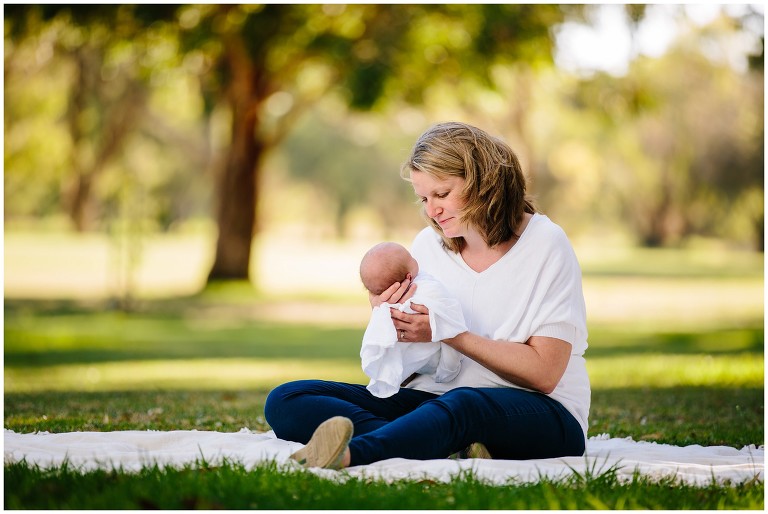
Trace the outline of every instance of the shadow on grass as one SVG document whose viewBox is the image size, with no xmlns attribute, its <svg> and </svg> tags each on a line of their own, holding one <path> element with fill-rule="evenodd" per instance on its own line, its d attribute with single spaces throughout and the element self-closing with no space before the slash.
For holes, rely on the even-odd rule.
<svg viewBox="0 0 768 514">
<path fill-rule="evenodd" d="M 177 299 L 173 305 L 165 301 L 158 301 L 139 312 L 127 313 L 100 308 L 100 304 L 86 304 L 62 301 L 7 301 L 5 307 L 5 364 L 9 366 L 35 366 L 168 359 L 241 358 L 282 359 L 299 357 L 305 360 L 358 358 L 364 328 L 336 328 L 309 324 L 305 322 L 275 322 L 256 319 L 251 315 L 224 317 L 197 313 L 195 301 Z M 702 328 L 697 331 L 662 331 L 590 327 L 588 358 L 653 354 L 688 355 L 703 354 L 715 356 L 744 354 L 761 355 L 764 350 L 764 328 L 756 322 L 737 327 Z"/>
<path fill-rule="evenodd" d="M 336 328 L 300 323 L 262 321 L 245 316 L 226 319 L 194 314 L 195 304 L 190 301 L 179 301 L 179 305 L 171 306 L 166 302 L 158 302 L 161 308 L 148 307 L 140 312 L 127 313 L 99 308 L 104 304 L 61 301 L 30 301 L 12 300 L 5 304 L 5 339 L 4 350 L 5 364 L 12 366 L 46 366 L 50 365 L 166 359 L 249 358 L 282 359 L 300 357 L 304 360 L 329 359 L 357 359 L 364 328 Z"/>
<path fill-rule="evenodd" d="M 599 327 L 590 329 L 587 357 L 601 357 L 658 353 L 682 355 L 698 354 L 719 355 L 750 354 L 764 354 L 764 328 L 755 322 L 754 326 L 731 328 L 703 328 L 698 331 L 668 331 L 656 332 L 632 330 L 622 331 L 603 329 Z"/>
</svg>

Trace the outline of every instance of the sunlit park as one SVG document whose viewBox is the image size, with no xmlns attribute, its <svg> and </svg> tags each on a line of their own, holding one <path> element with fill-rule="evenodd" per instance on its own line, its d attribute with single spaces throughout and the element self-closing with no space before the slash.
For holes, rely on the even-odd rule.
<svg viewBox="0 0 768 514">
<path fill-rule="evenodd" d="M 4 427 L 7 434 L 137 431 L 269 432 L 263 405 L 270 390 L 286 381 L 311 378 L 368 383 L 360 364 L 360 343 L 372 310 L 359 276 L 360 259 L 373 244 L 386 240 L 409 246 L 426 222 L 411 185 L 400 177 L 400 167 L 418 136 L 434 123 L 458 119 L 505 140 L 520 158 L 537 209 L 565 230 L 581 265 L 589 335 L 585 356 L 592 390 L 588 435 L 664 445 L 761 449 L 764 444 L 764 9 L 760 4 L 695 5 L 408 4 L 4 5 Z M 669 477 L 618 479 L 614 468 L 561 480 L 491 485 L 473 476 L 450 480 L 335 480 L 269 463 L 253 468 L 234 462 L 200 462 L 177 469 L 149 466 L 139 472 L 37 466 L 5 457 L 4 506 L 9 509 L 764 509 L 763 464 L 750 480 L 713 480 L 695 485 Z"/>
</svg>

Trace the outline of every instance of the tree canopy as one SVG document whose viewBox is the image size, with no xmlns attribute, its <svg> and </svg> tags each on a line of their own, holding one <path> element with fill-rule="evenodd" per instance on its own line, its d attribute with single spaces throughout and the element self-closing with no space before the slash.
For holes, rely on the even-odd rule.
<svg viewBox="0 0 768 514">
<path fill-rule="evenodd" d="M 64 211 L 78 231 L 104 227 L 124 214 L 129 205 L 141 205 L 141 215 L 164 230 L 185 217 L 213 215 L 218 228 L 217 245 L 209 280 L 248 278 L 252 239 L 260 228 L 261 202 L 278 156 L 292 179 L 309 183 L 332 204 L 336 229 L 343 233 L 346 216 L 362 202 L 374 207 L 388 225 L 398 223 L 389 206 L 408 203 L 394 168 L 408 150 L 360 143 L 365 137 L 346 110 L 358 111 L 393 132 L 402 130 L 407 112 L 445 112 L 448 105 L 465 118 L 495 127 L 524 156 L 542 207 L 582 225 L 617 219 L 644 245 L 673 245 L 693 235 L 757 238 L 762 249 L 763 133 L 763 50 L 749 56 L 751 68 L 737 72 L 711 50 L 745 29 L 755 11 L 738 18 L 723 15 L 708 25 L 688 32 L 663 57 L 634 59 L 626 76 L 568 77 L 553 66 L 554 28 L 567 19 L 586 19 L 581 5 L 394 5 L 235 5 L 74 5 L 5 5 L 5 164 L 6 216 L 50 216 Z M 645 19 L 644 6 L 627 6 L 626 13 L 635 28 Z"/>
</svg>

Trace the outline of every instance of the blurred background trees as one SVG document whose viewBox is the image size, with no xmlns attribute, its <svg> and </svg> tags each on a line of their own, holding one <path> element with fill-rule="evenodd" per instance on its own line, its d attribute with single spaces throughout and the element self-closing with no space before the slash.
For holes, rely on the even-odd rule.
<svg viewBox="0 0 768 514">
<path fill-rule="evenodd" d="M 508 140 L 519 153 L 529 173 L 540 208 L 577 237 L 581 234 L 599 238 L 616 233 L 646 247 L 680 245 L 696 237 L 719 238 L 733 245 L 763 249 L 764 100 L 762 10 L 748 6 L 720 13 L 704 24 L 692 23 L 682 8 L 670 12 L 677 36 L 664 53 L 654 56 L 633 54 L 624 73 L 578 73 L 561 67 L 554 58 L 567 41 L 555 37 L 567 23 L 591 23 L 591 9 L 580 6 L 525 5 L 330 5 L 109 5 L 5 6 L 5 227 L 67 219 L 73 231 L 114 231 L 129 225 L 148 231 L 179 230 L 198 221 L 213 220 L 218 240 L 209 280 L 248 278 L 253 235 L 281 224 L 299 224 L 304 236 L 348 237 L 353 224 L 363 221 L 383 238 L 397 230 L 416 230 L 421 224 L 408 187 L 397 174 L 414 138 L 432 123 L 450 118 L 476 124 Z M 641 5 L 623 9 L 634 38 L 649 14 Z"/>
<path fill-rule="evenodd" d="M 566 104 L 581 123 L 576 131 L 549 139 L 557 145 L 565 139 L 564 145 L 546 151 L 551 184 L 544 189 L 553 201 L 568 194 L 561 188 L 572 182 L 579 191 L 600 186 L 599 200 L 610 202 L 602 207 L 602 217 L 618 217 L 644 246 L 676 245 L 692 236 L 702 235 L 745 240 L 752 238 L 756 247 L 762 249 L 763 219 L 762 197 L 764 166 L 763 68 L 761 55 L 757 55 L 742 73 L 735 72 L 729 51 L 729 41 L 738 29 L 740 20 L 721 18 L 706 27 L 690 31 L 671 45 L 665 54 L 657 58 L 640 57 L 632 62 L 626 75 L 619 77 L 602 74 L 577 82 L 566 97 Z M 596 132 L 590 144 L 585 145 L 584 130 Z M 587 168 L 598 166 L 597 177 L 586 178 Z M 581 155 L 585 162 L 574 162 Z"/>
</svg>

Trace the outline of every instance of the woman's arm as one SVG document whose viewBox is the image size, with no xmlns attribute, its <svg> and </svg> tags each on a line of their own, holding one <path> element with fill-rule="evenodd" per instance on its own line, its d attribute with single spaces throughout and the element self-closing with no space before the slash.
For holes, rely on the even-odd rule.
<svg viewBox="0 0 768 514">
<path fill-rule="evenodd" d="M 561 339 L 542 336 L 532 336 L 524 344 L 488 339 L 469 332 L 465 332 L 443 342 L 492 371 L 504 379 L 517 385 L 548 394 L 554 390 L 564 373 L 571 355 L 571 344 Z"/>
<path fill-rule="evenodd" d="M 570 358 L 572 344 L 560 339 L 535 335 L 522 344 L 485 338 L 470 332 L 465 332 L 443 342 L 497 374 L 502 378 L 520 386 L 548 394 L 552 392 L 562 378 Z M 411 307 L 420 314 L 407 314 L 391 308 L 391 313 L 396 329 L 405 331 L 406 336 L 404 341 L 431 341 L 431 330 L 429 326 L 428 308 L 412 303 Z"/>
</svg>

